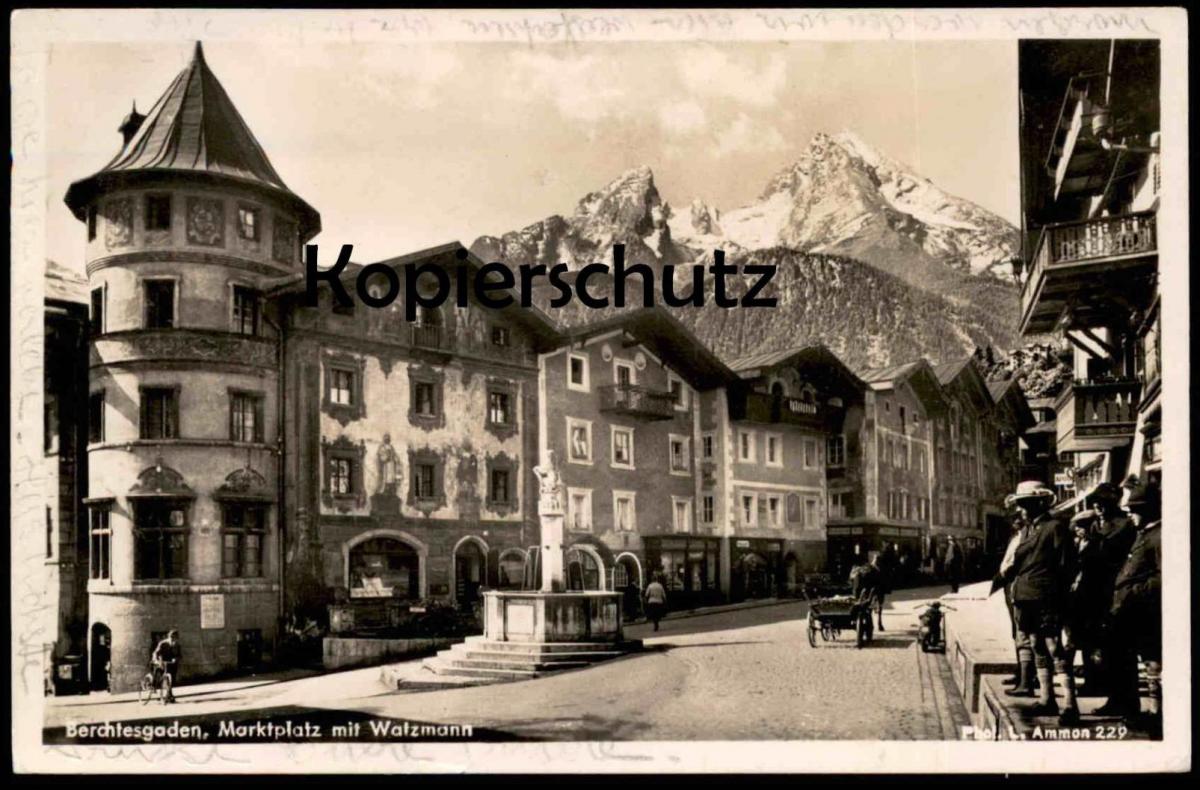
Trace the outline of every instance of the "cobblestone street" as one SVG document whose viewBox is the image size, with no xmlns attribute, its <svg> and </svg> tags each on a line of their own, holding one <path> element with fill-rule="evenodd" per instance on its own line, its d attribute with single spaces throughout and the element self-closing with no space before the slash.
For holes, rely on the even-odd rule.
<svg viewBox="0 0 1200 790">
<path fill-rule="evenodd" d="M 944 657 L 920 652 L 914 641 L 920 602 L 945 589 L 905 592 L 885 610 L 885 629 L 866 649 L 856 649 L 849 633 L 836 642 L 810 647 L 805 634 L 807 603 L 799 602 L 667 619 L 658 633 L 641 624 L 629 628 L 629 636 L 645 639 L 645 652 L 584 670 L 515 683 L 409 692 L 388 692 L 379 681 L 378 667 L 318 677 L 180 689 L 180 704 L 164 707 L 108 698 L 63 698 L 50 701 L 46 727 L 61 728 L 67 720 L 87 721 L 177 718 L 182 721 L 213 720 L 239 711 L 239 720 L 256 711 L 266 717 L 286 707 L 293 722 L 308 715 L 331 721 L 330 712 L 347 711 L 397 720 L 471 725 L 493 738 L 619 740 L 810 739 L 954 739 L 967 716 L 952 687 Z"/>
</svg>

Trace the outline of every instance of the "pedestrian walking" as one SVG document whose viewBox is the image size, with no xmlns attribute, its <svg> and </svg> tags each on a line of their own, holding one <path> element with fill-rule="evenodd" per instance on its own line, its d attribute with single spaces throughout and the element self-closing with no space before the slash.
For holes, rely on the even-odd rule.
<svg viewBox="0 0 1200 790">
<path fill-rule="evenodd" d="M 963 552 L 954 536 L 949 536 L 944 561 L 944 567 L 947 579 L 950 585 L 952 594 L 958 592 L 964 564 Z"/>
<path fill-rule="evenodd" d="M 661 575 L 657 575 L 647 586 L 644 594 L 645 598 L 645 607 L 647 618 L 653 622 L 654 631 L 658 632 L 660 621 L 666 612 L 667 593 L 661 581 Z"/>
<path fill-rule="evenodd" d="M 1161 496 L 1157 481 L 1140 482 L 1134 479 L 1125 504 L 1138 529 L 1134 543 L 1115 581 L 1110 617 L 1113 634 L 1110 655 L 1112 666 L 1110 697 L 1097 712 L 1103 715 L 1118 715 L 1129 720 L 1141 719 L 1137 658 L 1145 662 L 1149 703 L 1147 724 L 1153 729 L 1161 729 L 1162 620 L 1161 601 Z"/>
<path fill-rule="evenodd" d="M 1016 506 L 1021 508 L 1029 522 L 1029 532 L 1016 548 L 1014 557 L 1015 571 L 1012 594 L 1018 629 L 1029 639 L 1032 655 L 1025 651 L 1020 659 L 1021 684 L 1005 693 L 1014 697 L 1033 696 L 1033 670 L 1036 669 L 1038 702 L 1031 712 L 1035 715 L 1058 715 L 1060 726 L 1073 726 L 1079 718 L 1074 679 L 1062 638 L 1063 614 L 1070 584 L 1075 572 L 1075 550 L 1073 537 L 1066 522 L 1049 512 L 1056 495 L 1038 481 L 1026 481 L 1019 484 L 1013 496 Z M 1064 703 L 1060 709 L 1054 694 L 1054 683 L 1056 676 L 1064 692 Z"/>
<path fill-rule="evenodd" d="M 868 607 L 868 615 L 871 608 L 875 608 L 878 612 L 879 627 L 882 631 L 882 608 L 885 595 L 883 589 L 885 584 L 883 571 L 880 566 L 880 554 L 872 553 L 868 561 L 853 568 L 850 573 L 850 580 L 852 587 L 852 595 L 858 600 L 859 604 Z"/>
</svg>

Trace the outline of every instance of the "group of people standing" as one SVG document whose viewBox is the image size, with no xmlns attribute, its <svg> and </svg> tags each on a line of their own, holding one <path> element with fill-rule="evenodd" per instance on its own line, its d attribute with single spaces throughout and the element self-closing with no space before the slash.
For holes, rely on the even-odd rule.
<svg viewBox="0 0 1200 790">
<path fill-rule="evenodd" d="M 1081 657 L 1083 690 L 1087 696 L 1107 696 L 1107 701 L 1094 713 L 1140 723 L 1152 730 L 1161 727 L 1161 495 L 1158 483 L 1129 477 L 1122 486 L 1103 482 L 1084 498 L 1084 509 L 1068 519 L 1052 512 L 1056 494 L 1036 480 L 1024 482 L 1005 500 L 1012 517 L 1013 532 L 992 589 L 1003 589 L 1009 607 L 1018 671 L 1008 683 L 1010 697 L 1037 697 L 1033 715 L 1057 715 L 1062 726 L 1079 722 L 1075 668 L 1075 655 Z M 1141 713 L 1138 658 L 1146 664 L 1149 712 Z M 1061 706 L 1055 694 L 1056 681 L 1064 696 Z"/>
</svg>

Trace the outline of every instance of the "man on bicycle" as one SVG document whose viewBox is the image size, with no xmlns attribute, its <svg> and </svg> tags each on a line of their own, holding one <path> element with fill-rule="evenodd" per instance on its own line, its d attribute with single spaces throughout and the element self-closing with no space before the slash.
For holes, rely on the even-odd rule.
<svg viewBox="0 0 1200 790">
<path fill-rule="evenodd" d="M 181 658 L 181 652 L 178 630 L 173 629 L 168 632 L 167 638 L 159 642 L 152 653 L 152 664 L 154 671 L 155 686 L 161 685 L 163 673 L 168 674 L 170 682 L 168 686 L 166 702 L 175 702 L 173 691 Z"/>
</svg>

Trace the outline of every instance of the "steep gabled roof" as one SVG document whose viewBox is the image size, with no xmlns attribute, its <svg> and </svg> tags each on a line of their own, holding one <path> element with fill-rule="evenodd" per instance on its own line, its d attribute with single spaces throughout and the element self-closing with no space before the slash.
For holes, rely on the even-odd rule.
<svg viewBox="0 0 1200 790">
<path fill-rule="evenodd" d="M 989 382 L 988 388 L 994 403 L 998 406 L 1003 403 L 1008 404 L 1014 416 L 1018 422 L 1017 429 L 1022 432 L 1032 428 L 1038 423 L 1033 414 L 1029 403 L 1014 377 L 1006 380 Z"/>
<path fill-rule="evenodd" d="M 866 389 L 867 384 L 851 370 L 827 347 L 820 343 L 800 346 L 795 346 L 777 351 L 754 354 L 738 358 L 729 363 L 729 367 L 745 380 L 755 379 L 765 374 L 767 370 L 778 366 L 793 365 L 800 367 L 815 366 L 831 372 L 840 387 L 855 391 L 856 396 L 860 399 L 862 391 Z"/>
<path fill-rule="evenodd" d="M 204 178 L 230 180 L 262 190 L 282 198 L 298 211 L 308 239 L 320 229 L 319 214 L 289 189 L 269 161 L 265 152 L 206 62 L 201 44 L 197 42 L 192 61 L 183 69 L 144 117 L 134 110 L 125 120 L 121 129 L 137 129 L 118 154 L 98 172 L 71 185 L 64 200 L 78 218 L 82 220 L 85 207 L 93 195 L 106 186 L 139 177 L 187 173 Z"/>
<path fill-rule="evenodd" d="M 916 361 L 880 368 L 863 370 L 859 374 L 860 378 L 867 383 L 870 388 L 877 391 L 894 390 L 900 383 L 908 383 L 925 404 L 927 410 L 931 415 L 940 412 L 945 408 L 945 399 L 939 379 L 933 367 L 925 358 Z"/>
<path fill-rule="evenodd" d="M 568 339 L 581 342 L 591 337 L 615 330 L 626 332 L 681 374 L 693 385 L 701 389 L 728 385 L 738 381 L 737 375 L 681 322 L 660 306 L 627 310 L 600 320 L 566 329 L 563 333 Z"/>
<path fill-rule="evenodd" d="M 971 356 L 960 360 L 940 365 L 933 368 L 942 387 L 947 389 L 960 388 L 973 401 L 976 412 L 983 413 L 991 409 L 995 403 L 990 393 L 988 385 L 979 368 L 974 362 Z"/>
</svg>

